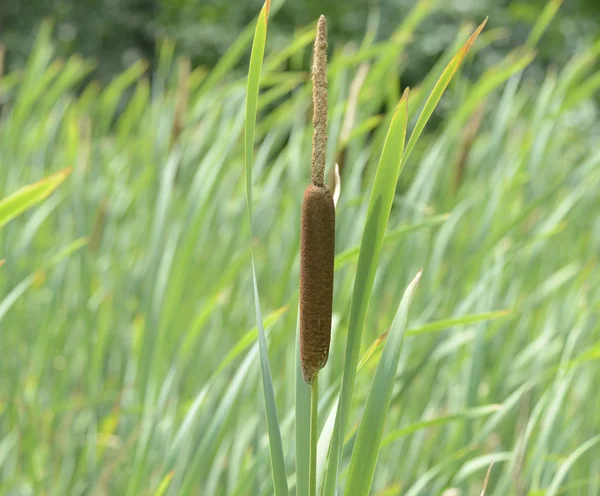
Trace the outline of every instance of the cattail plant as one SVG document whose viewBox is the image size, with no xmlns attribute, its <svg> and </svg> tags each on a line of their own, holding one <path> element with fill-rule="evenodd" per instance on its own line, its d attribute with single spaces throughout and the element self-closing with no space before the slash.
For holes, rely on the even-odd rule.
<svg viewBox="0 0 600 496">
<path fill-rule="evenodd" d="M 334 406 L 335 422 L 333 428 L 318 432 L 318 374 L 328 359 L 331 329 L 335 240 L 335 206 L 339 188 L 338 178 L 334 195 L 326 185 L 324 178 L 327 143 L 327 74 L 326 59 L 327 43 L 326 20 L 322 15 L 318 22 L 313 53 L 312 79 L 313 87 L 313 118 L 312 169 L 311 182 L 305 190 L 302 206 L 300 248 L 300 307 L 298 333 L 298 373 L 296 377 L 296 493 L 300 496 L 316 496 L 318 478 L 324 494 L 340 494 L 338 483 L 355 380 L 358 367 L 362 332 L 399 176 L 406 161 L 449 83 L 485 24 L 481 24 L 447 65 L 427 98 L 406 146 L 405 141 L 408 124 L 408 87 L 404 93 L 392 116 L 378 163 L 367 210 L 348 322 L 346 353 L 338 400 Z M 366 402 L 350 460 L 345 495 L 367 496 L 370 491 L 396 379 L 410 303 L 420 277 L 420 271 L 404 292 L 383 349 Z M 273 480 L 273 495 L 286 496 L 289 492 L 286 464 L 260 308 L 254 258 L 252 254 L 253 286 L 261 369 Z M 245 157 L 247 210 L 252 235 L 252 162 L 260 84 L 260 71 L 264 55 L 270 0 L 266 0 L 257 22 L 250 60 L 246 104 Z M 327 458 L 317 464 L 317 445 L 321 438 L 328 444 Z M 310 384 L 310 395 L 307 388 L 302 383 Z"/>
<path fill-rule="evenodd" d="M 330 343 L 334 269 L 335 227 L 335 207 L 333 197 L 330 190 L 324 182 L 324 172 L 326 161 L 328 103 L 327 98 L 327 29 L 325 16 L 321 16 L 318 22 L 313 54 L 312 76 L 313 88 L 313 134 L 311 166 L 312 170 L 311 181 L 304 193 L 301 214 L 300 267 L 300 361 L 303 378 L 306 383 L 311 384 L 310 462 L 309 495 L 316 495 L 316 450 L 317 442 L 318 372 L 327 362 Z"/>
<path fill-rule="evenodd" d="M 311 181 L 304 193 L 301 216 L 300 265 L 300 359 L 303 378 L 308 384 L 312 384 L 317 373 L 327 362 L 330 342 L 334 267 L 335 225 L 335 210 L 333 197 L 329 188 L 324 182 L 324 172 L 326 160 L 327 130 L 327 70 L 326 61 L 327 39 L 327 29 L 325 17 L 321 16 L 318 22 L 316 39 L 314 45 L 312 75 L 313 87 L 313 111 L 312 176 Z"/>
</svg>

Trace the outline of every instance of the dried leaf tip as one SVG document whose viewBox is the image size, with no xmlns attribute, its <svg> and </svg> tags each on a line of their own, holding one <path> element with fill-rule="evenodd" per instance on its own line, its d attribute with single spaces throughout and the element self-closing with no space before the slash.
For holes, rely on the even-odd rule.
<svg viewBox="0 0 600 496">
<path fill-rule="evenodd" d="M 410 88 L 408 87 L 406 87 L 402 94 L 401 101 L 404 100 L 408 100 L 410 92 Z"/>
<path fill-rule="evenodd" d="M 488 22 L 489 16 L 487 16 L 484 20 L 476 29 L 465 44 L 466 45 L 471 46 L 475 41 Z"/>
<path fill-rule="evenodd" d="M 316 186 L 322 187 L 324 183 L 324 172 L 326 161 L 328 104 L 327 93 L 327 23 L 325 17 L 321 15 L 318 22 L 313 52 L 312 79 L 313 87 L 313 122 L 314 130 L 313 134 L 312 173 L 312 183 Z"/>
</svg>

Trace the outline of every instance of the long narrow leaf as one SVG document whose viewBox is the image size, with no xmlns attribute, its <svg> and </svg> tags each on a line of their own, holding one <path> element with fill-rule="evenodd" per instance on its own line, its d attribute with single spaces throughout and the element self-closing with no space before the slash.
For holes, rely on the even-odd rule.
<svg viewBox="0 0 600 496">
<path fill-rule="evenodd" d="M 450 82 L 487 22 L 487 17 L 473 33 L 462 47 L 449 63 L 444 70 L 433 89 L 418 119 L 414 129 L 407 144 L 402 160 L 402 165 L 405 164 L 433 112 Z"/>
<path fill-rule="evenodd" d="M 600 442 L 600 435 L 596 435 L 580 446 L 562 463 L 555 475 L 545 496 L 554 496 L 558 494 L 560 485 L 570 469 L 577 460 L 579 458 L 587 451 Z"/>
<path fill-rule="evenodd" d="M 421 276 L 420 270 L 404 293 L 393 323 L 381 357 L 365 404 L 365 408 L 352 454 L 345 495 L 368 495 L 372 482 L 391 399 L 399 361 L 410 303 Z"/>
<path fill-rule="evenodd" d="M 407 125 L 407 109 L 408 89 L 400 100 L 388 131 L 378 167 L 370 199 L 365 227 L 362 239 L 351 307 L 344 370 L 335 426 L 331 445 L 324 489 L 326 495 L 334 495 L 336 491 L 338 469 L 342 443 L 351 401 L 359 355 L 363 328 L 390 212 L 398 178 L 401 171 L 401 159 L 403 151 Z"/>
<path fill-rule="evenodd" d="M 266 339 L 261 312 L 253 249 L 252 251 L 252 264 L 254 299 L 255 311 L 257 324 L 263 389 L 270 446 L 270 454 L 275 494 L 279 496 L 287 495 L 288 491 L 285 463 L 278 417 L 276 408 L 275 397 L 269 363 Z M 252 241 L 252 180 L 253 150 L 260 80 L 261 72 L 265 49 L 270 0 L 266 0 L 259 16 L 254 36 L 249 69 L 246 102 L 245 147 L 245 167 L 247 202 L 247 210 L 250 228 L 250 237 Z"/>
<path fill-rule="evenodd" d="M 72 169 L 67 168 L 42 180 L 22 188 L 8 197 L 0 201 L 0 228 L 4 225 L 26 210 L 45 199 L 67 178 Z"/>
</svg>

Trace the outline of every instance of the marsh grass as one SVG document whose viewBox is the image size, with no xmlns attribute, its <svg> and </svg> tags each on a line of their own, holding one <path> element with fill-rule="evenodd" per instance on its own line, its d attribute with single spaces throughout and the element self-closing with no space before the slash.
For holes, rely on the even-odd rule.
<svg viewBox="0 0 600 496">
<path fill-rule="evenodd" d="M 0 233 L 0 391 L 0 494 L 275 494 L 308 494 L 309 389 L 300 376 L 297 346 L 300 198 L 310 178 L 310 86 L 303 60 L 314 37 L 314 22 L 289 46 L 279 49 L 265 40 L 266 51 L 258 84 L 251 181 L 244 177 L 244 136 L 248 74 L 233 70 L 250 50 L 257 22 L 253 21 L 214 70 L 183 70 L 167 42 L 157 55 L 157 70 L 149 80 L 144 63 L 135 64 L 105 88 L 93 82 L 77 93 L 93 64 L 77 56 L 59 62 L 53 56 L 50 25 L 42 29 L 26 68 L 0 77 L 0 198 L 72 165 L 71 177 L 43 202 L 6 224 Z M 385 352 L 404 290 L 420 268 L 424 269 L 410 307 L 371 484 L 371 494 L 440 494 L 450 487 L 480 495 L 488 466 L 495 461 L 485 495 L 598 493 L 598 385 L 600 282 L 598 278 L 600 156 L 597 151 L 598 44 L 583 47 L 567 64 L 540 75 L 526 70 L 559 2 L 550 2 L 524 47 L 477 75 L 470 69 L 477 53 L 499 37 L 495 29 L 483 30 L 437 104 L 438 126 L 417 124 L 441 74 L 476 26 L 457 26 L 456 40 L 396 113 L 402 94 L 396 83 L 421 21 L 436 12 L 435 2 L 420 1 L 396 31 L 394 42 L 365 37 L 360 44 L 330 53 L 327 174 L 340 156 L 341 193 L 337 206 L 334 308 L 329 361 L 319 375 L 318 472 L 350 495 L 361 439 L 371 427 L 362 423 Z M 374 215 L 370 205 L 389 128 L 408 131 L 401 178 L 391 189 L 389 219 L 378 232 L 381 253 L 377 262 L 364 254 L 364 223 Z M 358 277 L 365 263 L 372 260 L 370 303 L 361 312 L 361 336 L 352 335 L 351 360 L 346 357 Z M 456 191 L 454 164 L 472 120 L 481 119 Z M 261 313 L 256 326 L 251 240 Z M 98 220 L 103 219 L 93 250 L 84 246 Z M 251 201 L 252 238 L 248 229 L 247 192 Z M 344 411 L 343 430 L 336 419 L 336 411 Z"/>
</svg>

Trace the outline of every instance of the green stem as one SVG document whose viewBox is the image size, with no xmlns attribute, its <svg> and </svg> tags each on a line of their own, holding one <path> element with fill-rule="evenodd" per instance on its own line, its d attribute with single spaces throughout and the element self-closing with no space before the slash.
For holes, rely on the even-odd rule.
<svg viewBox="0 0 600 496">
<path fill-rule="evenodd" d="M 317 494 L 316 474 L 317 462 L 317 451 L 318 431 L 317 427 L 318 413 L 318 376 L 315 377 L 311 386 L 311 405 L 310 428 L 310 446 L 309 469 L 309 496 L 316 496 Z"/>
</svg>

